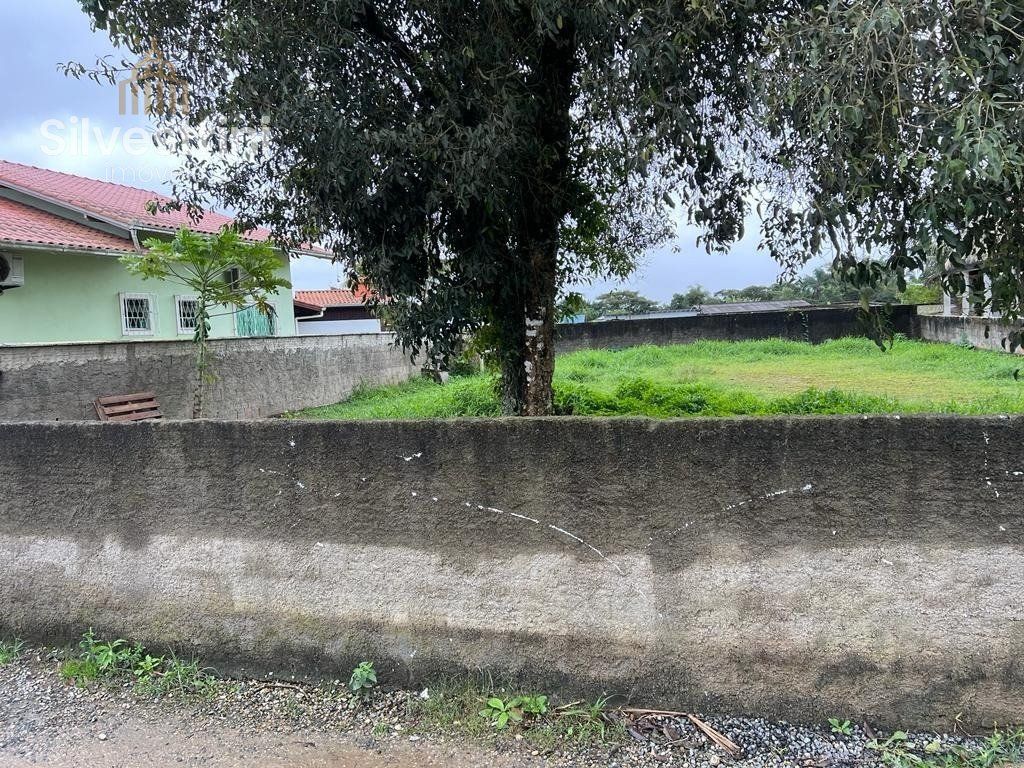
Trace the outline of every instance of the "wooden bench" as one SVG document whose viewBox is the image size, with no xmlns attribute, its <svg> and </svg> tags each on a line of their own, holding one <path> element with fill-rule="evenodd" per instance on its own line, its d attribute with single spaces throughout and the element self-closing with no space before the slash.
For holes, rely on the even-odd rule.
<svg viewBox="0 0 1024 768">
<path fill-rule="evenodd" d="M 131 394 L 97 397 L 94 402 L 95 408 L 98 418 L 102 421 L 133 421 L 151 419 L 159 419 L 163 417 L 154 392 L 143 392 Z"/>
</svg>

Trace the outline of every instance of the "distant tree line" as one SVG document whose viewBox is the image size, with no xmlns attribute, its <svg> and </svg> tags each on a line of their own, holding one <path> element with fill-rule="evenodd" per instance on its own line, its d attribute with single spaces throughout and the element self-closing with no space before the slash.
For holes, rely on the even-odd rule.
<svg viewBox="0 0 1024 768">
<path fill-rule="evenodd" d="M 768 285 L 752 285 L 739 289 L 725 289 L 712 293 L 699 284 L 691 286 L 684 292 L 674 294 L 668 304 L 662 304 L 633 290 L 615 290 L 600 295 L 592 301 L 579 299 L 566 306 L 566 314 L 584 314 L 588 320 L 611 315 L 641 314 L 662 310 L 691 310 L 701 305 L 802 299 L 818 305 L 867 301 L 881 303 L 932 304 L 941 302 L 941 289 L 937 280 L 930 276 L 907 282 L 906 290 L 900 292 L 894 279 L 867 291 L 853 286 L 836 277 L 830 269 L 818 268 L 789 282 L 781 282 Z"/>
</svg>

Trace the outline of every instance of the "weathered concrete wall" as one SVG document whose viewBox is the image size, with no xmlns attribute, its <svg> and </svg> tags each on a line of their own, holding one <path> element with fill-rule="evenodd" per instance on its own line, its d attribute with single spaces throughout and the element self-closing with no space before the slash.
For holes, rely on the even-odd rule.
<svg viewBox="0 0 1024 768">
<path fill-rule="evenodd" d="M 855 307 L 821 307 L 781 311 L 636 320 L 610 321 L 557 325 L 557 348 L 560 353 L 595 348 L 621 348 L 645 344 L 664 345 L 688 343 L 701 340 L 747 340 L 781 338 L 817 343 L 836 338 L 864 335 L 864 328 Z M 914 305 L 897 305 L 892 307 L 891 321 L 894 331 L 915 339 L 918 335 L 916 309 Z"/>
<path fill-rule="evenodd" d="M 376 660 L 384 680 L 419 681 L 453 670 L 484 668 L 548 691 L 622 694 L 641 704 L 810 718 L 862 715 L 884 723 L 946 725 L 960 711 L 968 721 L 1024 721 L 1024 418 L 880 417 L 653 421 L 563 419 L 369 423 L 268 421 L 0 425 L 0 632 L 37 640 L 71 640 L 86 628 L 197 653 L 220 668 L 338 677 L 363 658 Z"/>
<path fill-rule="evenodd" d="M 975 348 L 1009 352 L 1009 347 L 1006 340 L 1015 327 L 997 319 L 966 316 L 953 317 L 937 316 L 920 316 L 920 326 L 921 338 L 926 340 L 951 343 L 968 343 Z M 1016 354 L 1024 354 L 1024 349 L 1018 349 Z"/>
<path fill-rule="evenodd" d="M 194 383 L 194 347 L 190 341 L 147 341 L 141 342 L 50 345 L 0 346 L 0 421 L 96 419 L 92 401 L 99 396 L 154 390 L 167 417 L 190 418 Z M 392 347 L 392 334 L 365 334 L 357 335 L 214 340 L 211 344 L 218 361 L 218 380 L 207 386 L 205 415 L 212 418 L 257 418 L 301 408 L 338 402 L 348 396 L 358 384 L 377 385 L 399 383 L 418 371 L 401 351 Z"/>
</svg>

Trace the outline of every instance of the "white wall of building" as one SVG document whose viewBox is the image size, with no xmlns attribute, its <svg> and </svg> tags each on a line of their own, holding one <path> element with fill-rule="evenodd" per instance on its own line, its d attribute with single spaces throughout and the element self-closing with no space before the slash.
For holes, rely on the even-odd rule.
<svg viewBox="0 0 1024 768">
<path fill-rule="evenodd" d="M 379 319 L 337 320 L 330 321 L 320 320 L 305 320 L 296 318 L 296 335 L 330 335 L 347 334 L 378 333 L 382 331 Z"/>
</svg>

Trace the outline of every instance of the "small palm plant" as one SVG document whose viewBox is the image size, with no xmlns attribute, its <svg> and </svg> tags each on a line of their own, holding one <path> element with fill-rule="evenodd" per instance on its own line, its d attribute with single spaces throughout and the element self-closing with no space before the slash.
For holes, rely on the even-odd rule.
<svg viewBox="0 0 1024 768">
<path fill-rule="evenodd" d="M 217 379 L 209 343 L 213 311 L 220 306 L 233 313 L 251 306 L 269 318 L 275 311 L 268 298 L 282 288 L 290 288 L 290 282 L 277 275 L 282 263 L 278 253 L 269 243 L 246 241 L 233 229 L 225 228 L 215 235 L 203 235 L 182 227 L 171 240 L 147 239 L 143 244 L 147 250 L 143 253 L 124 256 L 119 260 L 132 273 L 147 279 L 157 279 L 176 283 L 190 290 L 196 297 L 194 342 L 196 346 L 195 360 L 197 380 L 194 392 L 192 418 L 202 418 L 205 386 Z"/>
</svg>

